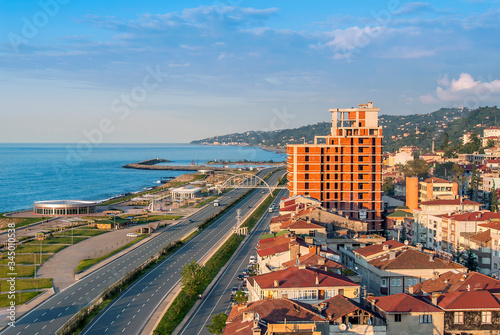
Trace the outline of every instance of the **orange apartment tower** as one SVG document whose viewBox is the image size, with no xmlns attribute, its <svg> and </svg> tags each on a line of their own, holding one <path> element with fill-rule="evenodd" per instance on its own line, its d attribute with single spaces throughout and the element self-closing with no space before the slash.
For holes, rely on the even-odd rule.
<svg viewBox="0 0 500 335">
<path fill-rule="evenodd" d="M 325 208 L 337 211 L 352 218 L 366 221 L 371 232 L 383 232 L 381 213 L 382 213 L 382 128 L 378 124 L 378 115 L 379 109 L 373 107 L 373 102 L 365 104 L 360 104 L 358 108 L 338 109 L 330 109 L 332 116 L 332 126 L 330 136 L 315 136 L 314 144 L 300 144 L 288 145 L 287 150 L 288 157 L 287 162 L 288 180 L 287 187 L 291 196 L 300 195 L 308 196 L 320 200 Z"/>
</svg>

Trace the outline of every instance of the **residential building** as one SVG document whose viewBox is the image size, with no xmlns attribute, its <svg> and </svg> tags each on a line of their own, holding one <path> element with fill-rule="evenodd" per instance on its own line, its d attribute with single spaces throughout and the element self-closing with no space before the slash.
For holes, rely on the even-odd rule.
<svg viewBox="0 0 500 335">
<path fill-rule="evenodd" d="M 426 295 L 431 295 L 435 293 L 442 294 L 442 293 L 478 290 L 485 290 L 494 293 L 500 293 L 500 280 L 492 278 L 477 272 L 472 272 L 464 273 L 454 270 L 452 270 L 441 274 L 436 278 L 429 279 L 418 284 L 408 287 L 408 292 L 409 294 L 421 296 Z"/>
<path fill-rule="evenodd" d="M 500 127 L 496 126 L 494 126 L 484 129 L 483 133 L 483 137 L 500 137 Z"/>
<path fill-rule="evenodd" d="M 414 223 L 411 234 L 414 238 L 414 243 L 421 243 L 426 247 L 439 249 L 439 243 L 435 243 L 438 232 L 440 228 L 429 219 L 429 216 L 434 215 L 451 214 L 459 211 L 466 212 L 477 212 L 483 204 L 466 199 L 455 199 L 453 200 L 435 200 L 423 202 L 419 204 L 419 208 L 413 210 L 414 218 Z"/>
<path fill-rule="evenodd" d="M 426 299 L 434 305 L 445 312 L 444 319 L 444 328 L 445 334 L 455 335 L 468 334 L 500 334 L 500 306 L 499 297 L 488 291 L 459 291 L 446 293 L 439 295 L 427 296 Z"/>
<path fill-rule="evenodd" d="M 318 199 L 324 208 L 334 210 L 350 218 L 359 219 L 368 223 L 368 230 L 374 232 L 382 232 L 382 193 L 381 189 L 382 181 L 382 128 L 378 124 L 378 110 L 371 102 L 366 104 L 360 104 L 359 108 L 341 109 L 331 109 L 332 117 L 332 124 L 331 133 L 326 136 L 316 136 L 313 144 L 300 144 L 288 145 L 287 151 L 288 155 L 288 180 L 287 187 L 291 196 L 302 195 Z"/>
<path fill-rule="evenodd" d="M 237 304 L 233 306 L 226 321 L 226 326 L 222 335 L 253 335 L 276 334 L 288 334 L 327 335 L 329 326 L 327 319 L 316 311 L 312 306 L 287 299 L 266 299 L 252 302 L 242 305 Z"/>
<path fill-rule="evenodd" d="M 409 210 L 403 209 L 397 209 L 393 212 L 385 215 L 385 224 L 387 231 L 387 237 L 390 239 L 401 241 L 404 236 L 406 240 L 406 229 L 404 223 L 405 218 L 413 218 L 413 214 L 408 211 Z"/>
<path fill-rule="evenodd" d="M 432 177 L 419 182 L 419 188 L 418 193 L 419 202 L 423 202 L 432 200 L 437 199 L 454 199 L 458 197 L 458 184 L 441 178 Z"/>
<path fill-rule="evenodd" d="M 478 225 L 478 229 L 482 232 L 489 229 L 491 236 L 491 247 L 492 251 L 491 256 L 491 275 L 497 278 L 500 278 L 500 219 L 495 220 L 491 220 L 490 222 L 484 223 Z"/>
<path fill-rule="evenodd" d="M 393 295 L 382 297 L 369 297 L 365 300 L 372 306 L 372 310 L 383 316 L 386 322 L 387 328 L 387 335 L 414 334 L 435 334 L 444 335 L 444 318 L 445 312 L 441 309 L 422 299 L 403 293 L 399 293 Z"/>
<path fill-rule="evenodd" d="M 460 272 L 466 272 L 467 268 L 449 260 L 438 257 L 434 254 L 423 252 L 415 248 L 396 241 L 387 241 L 380 245 L 374 245 L 351 251 L 341 248 L 339 250 L 342 255 L 343 264 L 354 270 L 363 277 L 362 285 L 366 286 L 367 291 L 376 295 L 388 295 L 398 293 L 403 293 L 407 287 L 435 277 L 440 273 L 446 272 L 454 269 Z"/>
<path fill-rule="evenodd" d="M 465 262 L 466 257 L 469 257 L 467 250 L 470 250 L 473 254 L 477 261 L 477 268 L 480 273 L 488 275 L 491 275 L 492 271 L 491 269 L 492 249 L 492 245 L 491 230 L 487 230 L 479 233 L 462 233 L 460 237 L 460 243 L 461 249 L 465 251 L 462 256 Z"/>
<path fill-rule="evenodd" d="M 333 297 L 339 294 L 354 299 L 358 298 L 359 292 L 359 285 L 355 283 L 345 276 L 301 265 L 290 268 L 250 277 L 247 280 L 247 285 L 249 292 L 249 301 L 255 301 L 264 299 L 287 298 L 312 303 L 317 303 Z"/>
</svg>

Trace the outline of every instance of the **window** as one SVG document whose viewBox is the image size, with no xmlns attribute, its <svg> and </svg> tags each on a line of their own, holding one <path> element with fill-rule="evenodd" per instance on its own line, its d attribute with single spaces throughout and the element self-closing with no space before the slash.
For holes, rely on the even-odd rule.
<svg viewBox="0 0 500 335">
<path fill-rule="evenodd" d="M 401 322 L 401 314 L 395 314 L 394 317 L 394 322 Z"/>
<path fill-rule="evenodd" d="M 401 279 L 399 278 L 397 278 L 397 286 L 401 286 Z"/>
<path fill-rule="evenodd" d="M 381 282 L 381 286 L 384 287 L 388 286 L 387 285 L 387 279 L 383 278 Z"/>
<path fill-rule="evenodd" d="M 391 280 L 391 286 L 396 286 L 396 280 L 397 279 L 393 278 Z"/>
<path fill-rule="evenodd" d="M 416 285 L 418 281 L 417 282 L 417 278 L 413 278 L 413 285 Z"/>
<path fill-rule="evenodd" d="M 454 323 L 457 324 L 463 324 L 464 322 L 464 312 L 454 312 Z"/>
<path fill-rule="evenodd" d="M 481 322 L 484 324 L 491 324 L 491 320 L 492 312 L 490 311 L 482 311 L 481 314 Z"/>
<path fill-rule="evenodd" d="M 305 170 L 308 171 L 309 169 L 309 165 L 305 165 Z"/>
<path fill-rule="evenodd" d="M 425 315 L 420 315 L 419 318 L 419 323 L 423 324 L 428 323 L 426 324 L 431 323 L 432 323 L 432 315 L 428 314 L 423 314 Z"/>
</svg>

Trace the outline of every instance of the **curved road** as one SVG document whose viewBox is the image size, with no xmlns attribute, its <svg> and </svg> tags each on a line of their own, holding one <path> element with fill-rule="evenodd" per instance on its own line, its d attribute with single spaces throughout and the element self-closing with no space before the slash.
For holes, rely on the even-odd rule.
<svg viewBox="0 0 500 335">
<path fill-rule="evenodd" d="M 166 246 L 180 239 L 207 218 L 219 212 L 237 197 L 247 191 L 240 189 L 235 189 L 220 198 L 221 207 L 207 206 L 191 216 L 189 220 L 185 220 L 170 228 L 145 243 L 90 274 L 63 291 L 53 296 L 26 314 L 21 319 L 16 320 L 15 327 L 8 326 L 0 334 L 11 335 L 51 335 L 56 333 L 65 323 L 102 293 L 106 289 L 116 283 L 128 273 L 159 252 Z M 173 261 L 184 253 L 180 250 L 192 252 L 192 245 L 198 240 L 193 239 L 174 254 L 168 257 L 160 266 L 167 261 Z M 216 229 L 208 227 L 197 236 L 204 236 Z M 273 169 L 267 169 L 258 173 L 263 177 Z M 125 294 L 144 280 L 141 279 L 125 292 Z M 164 296 L 168 289 L 165 286 L 158 296 Z M 273 174 L 272 179 L 277 180 L 277 174 Z M 148 278 L 152 272 L 157 273 L 156 269 L 147 274 Z M 263 195 L 259 192 L 253 191 L 253 195 L 258 194 Z M 237 207 L 245 206 L 242 201 Z M 140 332 L 127 332 L 132 335 Z M 174 278 L 166 275 L 165 279 Z M 115 302 L 113 306 L 121 306 Z M 170 284 L 175 281 L 170 280 Z"/>
</svg>

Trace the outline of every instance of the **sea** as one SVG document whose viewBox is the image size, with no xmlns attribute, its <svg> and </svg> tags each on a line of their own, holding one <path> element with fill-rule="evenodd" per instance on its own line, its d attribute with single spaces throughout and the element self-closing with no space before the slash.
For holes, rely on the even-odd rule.
<svg viewBox="0 0 500 335">
<path fill-rule="evenodd" d="M 159 181 L 190 172 L 127 169 L 122 167 L 127 164 L 157 158 L 169 160 L 175 165 L 203 164 L 212 160 L 249 161 L 282 161 L 286 159 L 285 154 L 268 151 L 259 148 L 239 146 L 214 146 L 183 144 L 106 144 L 92 145 L 75 144 L 0 144 L 0 213 L 31 209 L 34 201 L 53 200 L 86 200 L 99 201 L 125 194 L 141 191 L 158 185 Z"/>
</svg>

